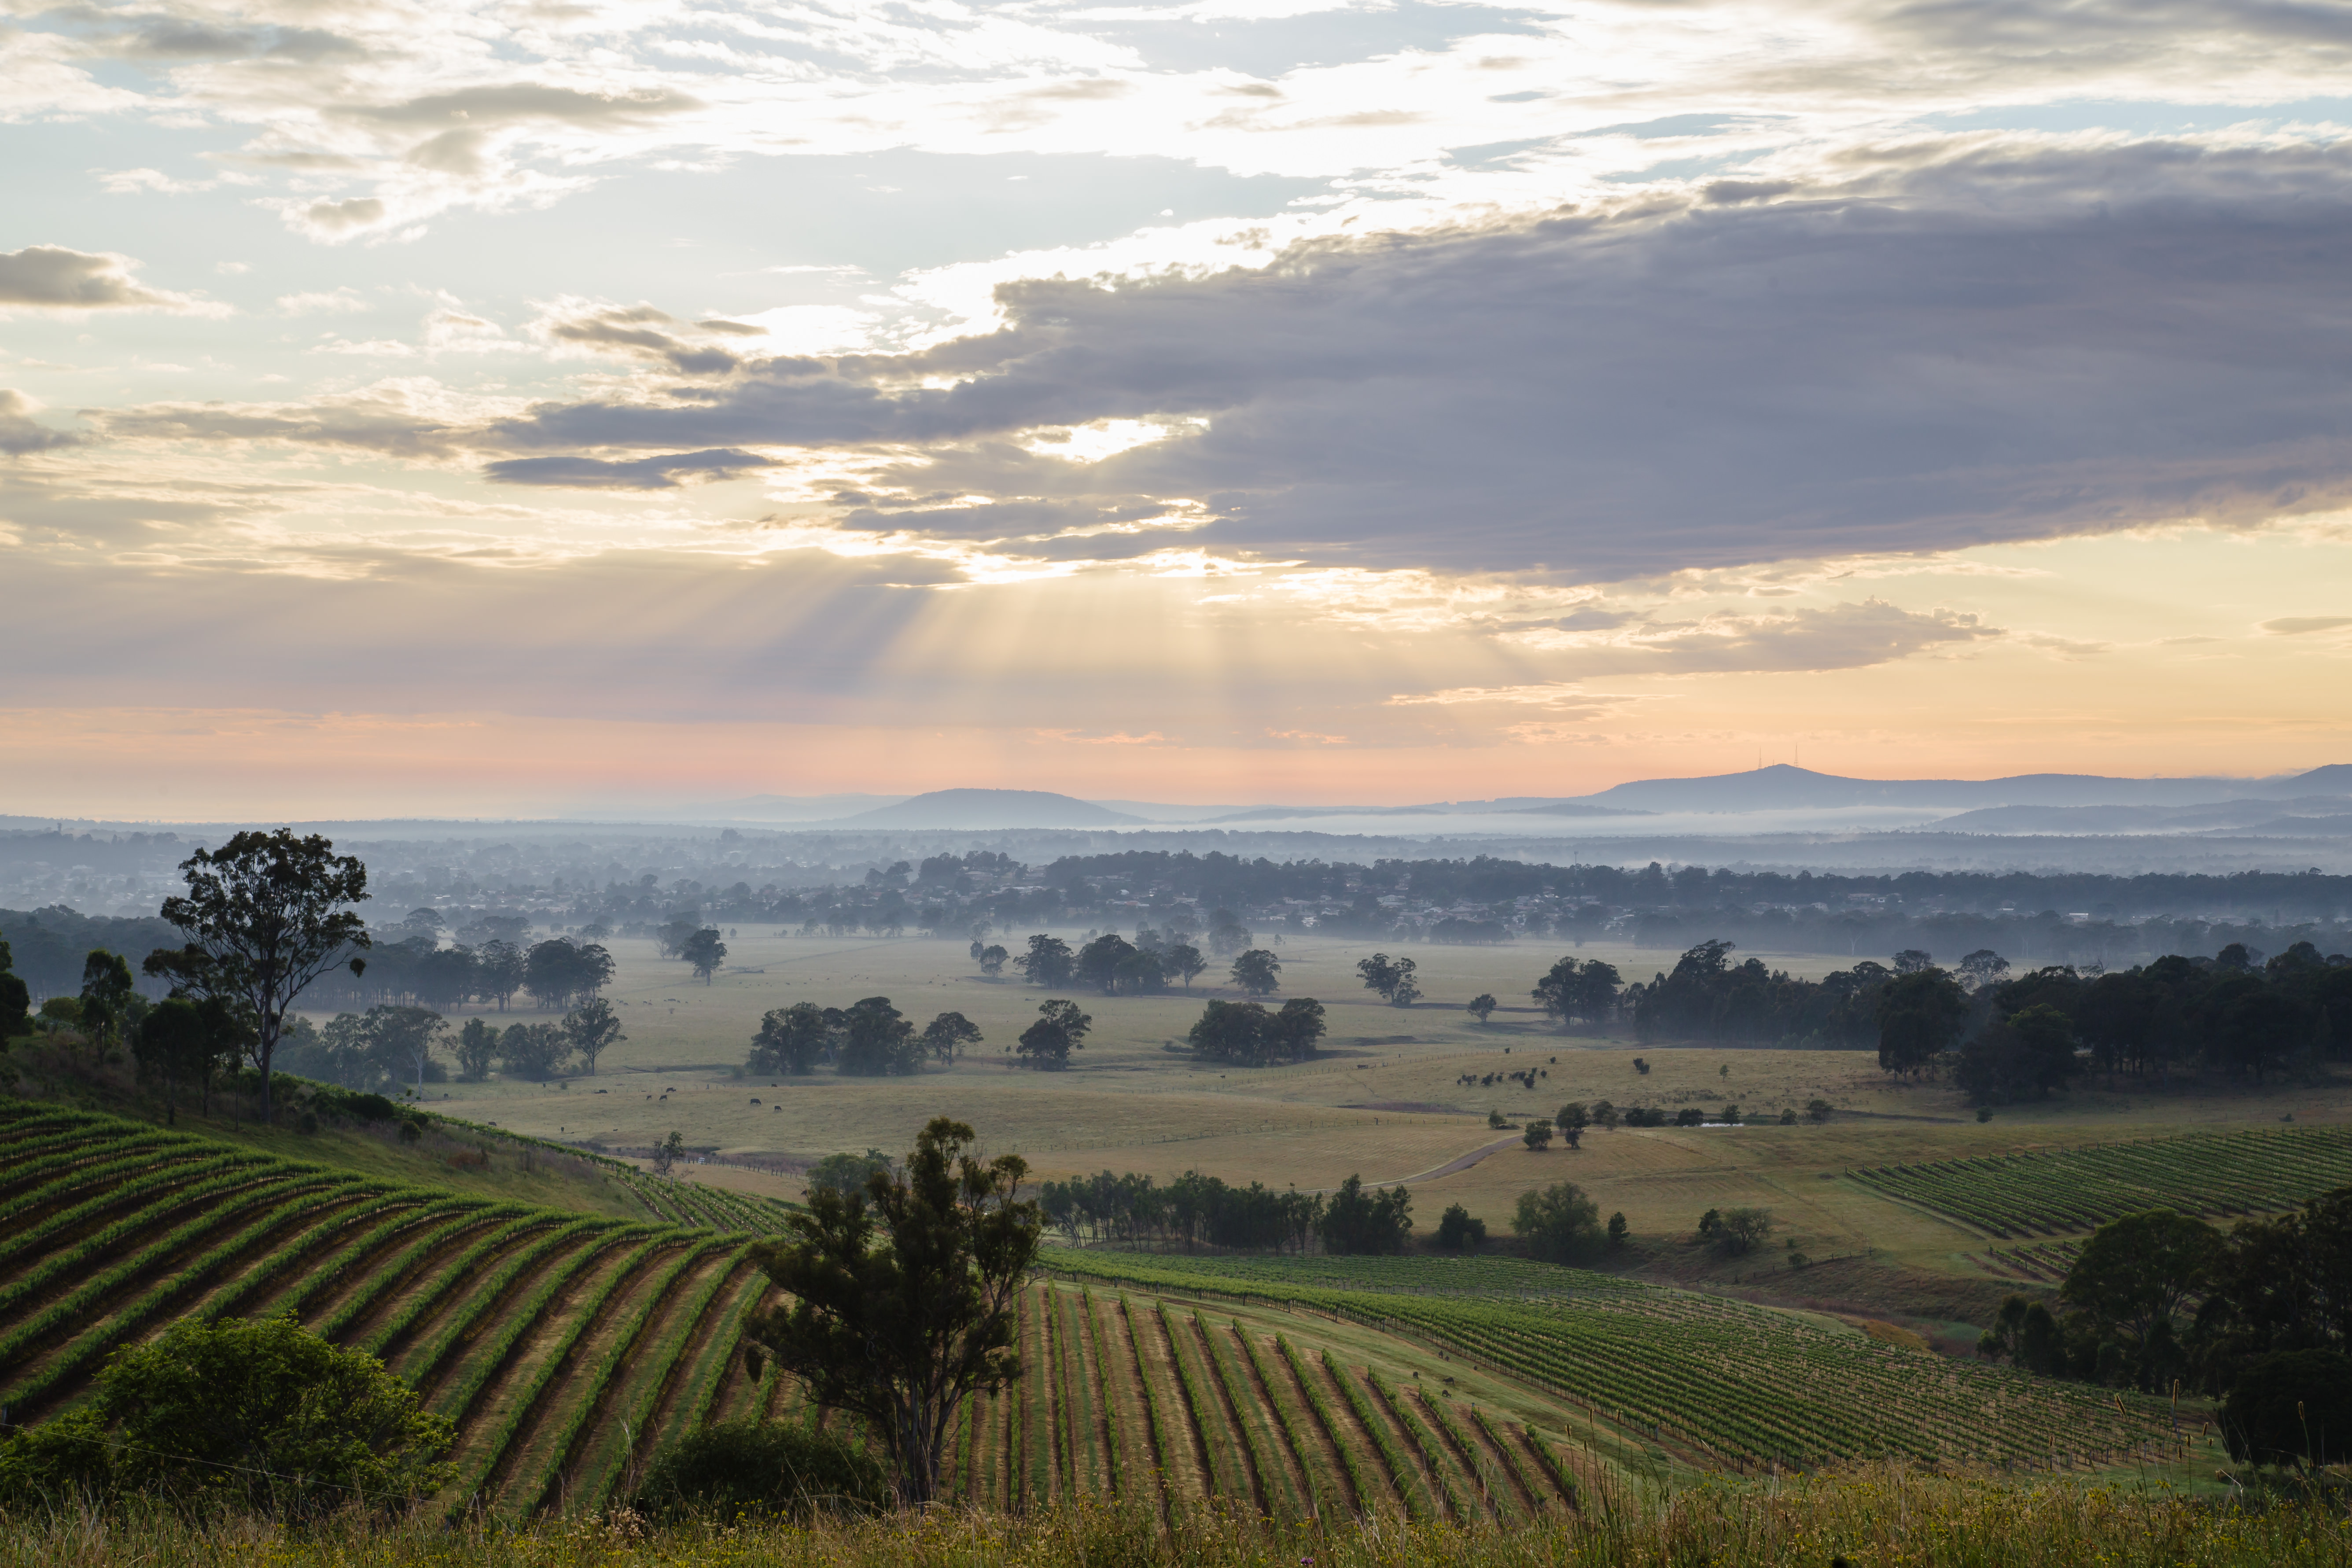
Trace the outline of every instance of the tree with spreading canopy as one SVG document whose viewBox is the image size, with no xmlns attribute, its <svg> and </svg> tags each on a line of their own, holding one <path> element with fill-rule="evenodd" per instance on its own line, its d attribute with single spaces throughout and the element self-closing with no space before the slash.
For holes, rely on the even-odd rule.
<svg viewBox="0 0 2352 1568">
<path fill-rule="evenodd" d="M 1514 1207 L 1512 1231 L 1527 1240 L 1530 1252 L 1539 1258 L 1562 1264 L 1579 1261 L 1597 1252 L 1603 1240 L 1597 1205 L 1574 1183 L 1562 1182 L 1542 1189 L 1532 1189 L 1520 1193 Z"/>
<path fill-rule="evenodd" d="M 1465 1007 L 1465 1011 L 1473 1015 L 1483 1027 L 1487 1024 L 1491 1014 L 1498 1005 L 1497 999 L 1490 993 L 1482 993 L 1472 998 Z"/>
<path fill-rule="evenodd" d="M 900 1175 L 873 1173 L 858 1193 L 811 1190 L 808 1213 L 788 1216 L 784 1238 L 755 1248 L 754 1258 L 786 1300 L 749 1319 L 744 1336 L 806 1385 L 814 1404 L 863 1416 L 887 1455 L 898 1500 L 908 1508 L 932 1501 L 958 1415 L 970 1395 L 1004 1388 L 1021 1373 L 1015 1334 L 1017 1300 L 1043 1237 L 1038 1205 L 1017 1196 L 1028 1167 L 1018 1156 L 1003 1155 L 984 1163 L 972 1150 L 977 1137 L 971 1126 L 942 1116 L 923 1128 Z"/>
<path fill-rule="evenodd" d="M 697 975 L 709 984 L 727 956 L 728 948 L 716 928 L 700 928 L 686 938 L 680 948 L 680 957 L 690 964 Z"/>
<path fill-rule="evenodd" d="M 371 945 L 361 916 L 350 907 L 367 899 L 365 867 L 357 857 L 335 856 L 331 841 L 317 834 L 300 838 L 282 827 L 273 833 L 241 831 L 215 850 L 199 849 L 180 866 L 188 891 L 164 900 L 161 917 L 190 939 L 184 948 L 156 950 L 144 962 L 145 973 L 170 980 L 173 996 L 228 1002 L 250 1019 L 251 1055 L 261 1078 L 261 1118 L 271 1119 L 274 1059 L 293 1001 L 329 969 L 346 965 L 356 977 L 365 967 L 356 952 Z"/>
<path fill-rule="evenodd" d="M 1192 980 L 1207 968 L 1207 961 L 1197 947 L 1184 942 L 1176 942 L 1168 946 L 1161 954 L 1165 971 L 1177 974 L 1187 991 Z"/>
<path fill-rule="evenodd" d="M 844 1076 L 910 1076 L 920 1070 L 923 1050 L 912 1023 L 898 1011 L 887 997 L 877 996 L 858 1000 L 842 1014 L 836 1068 Z"/>
<path fill-rule="evenodd" d="M 1020 969 L 1029 984 L 1050 988 L 1066 984 L 1075 975 L 1076 958 L 1066 941 L 1046 933 L 1035 933 L 1029 938 L 1026 952 L 1012 961 L 1014 967 Z"/>
<path fill-rule="evenodd" d="M 1016 1049 L 1030 1065 L 1048 1071 L 1066 1068 L 1071 1051 L 1083 1047 L 1085 1035 L 1091 1029 L 1092 1018 L 1066 999 L 1048 999 L 1039 1005 L 1039 1017 L 1019 1036 Z"/>
<path fill-rule="evenodd" d="M 769 1010 L 764 1016 L 746 1062 L 747 1071 L 763 1074 L 808 1075 L 835 1047 L 837 1011 L 829 1017 L 827 1010 L 812 1002 L 802 1002 L 786 1008 Z"/>
<path fill-rule="evenodd" d="M 923 1043 L 935 1060 L 950 1066 L 961 1051 L 983 1042 L 982 1030 L 960 1011 L 940 1013 L 923 1031 Z"/>
<path fill-rule="evenodd" d="M 597 1058 L 606 1049 L 627 1039 L 611 1003 L 597 995 L 572 1010 L 562 1020 L 562 1027 L 573 1049 L 585 1060 L 588 1076 L 595 1076 Z"/>
<path fill-rule="evenodd" d="M 1269 994 L 1280 988 L 1281 962 L 1271 951 L 1264 949 L 1249 949 L 1239 953 L 1233 962 L 1230 973 L 1233 984 L 1248 996 L 1256 997 Z"/>
</svg>

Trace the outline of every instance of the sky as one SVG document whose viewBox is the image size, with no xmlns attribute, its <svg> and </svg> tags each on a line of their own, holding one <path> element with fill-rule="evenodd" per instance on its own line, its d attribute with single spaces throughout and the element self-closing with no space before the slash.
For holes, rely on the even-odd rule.
<svg viewBox="0 0 2352 1568">
<path fill-rule="evenodd" d="M 998 785 L 1143 800 L 1386 804 L 1554 794 L 1780 762 L 1865 776 L 2279 773 L 2352 758 L 2352 7 L 2341 0 L 1198 0 L 1169 5 L 819 0 L 0 0 L 0 812 L 158 818 L 523 815 L 781 795 Z"/>
</svg>

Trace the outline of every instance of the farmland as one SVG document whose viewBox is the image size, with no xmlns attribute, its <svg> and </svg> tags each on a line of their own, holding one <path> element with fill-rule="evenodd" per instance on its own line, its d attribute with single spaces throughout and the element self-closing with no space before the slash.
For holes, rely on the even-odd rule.
<svg viewBox="0 0 2352 1568">
<path fill-rule="evenodd" d="M 1880 1342 L 1837 1322 L 1586 1271 L 1501 1258 L 1192 1258 L 1055 1250 L 1050 1265 L 1080 1279 L 1304 1308 L 1403 1334 L 1576 1402 L 1603 1420 L 1706 1468 L 1811 1467 L 1871 1456 L 1999 1467 L 2080 1466 L 2127 1450 L 2169 1448 L 2169 1418 L 2158 1404 Z"/>
<path fill-rule="evenodd" d="M 2086 1231 L 2130 1214 L 2159 1206 L 2217 1216 L 2281 1210 L 2352 1181 L 2352 1127 L 2253 1130 L 2101 1144 L 2086 1148 L 1864 1168 L 1848 1173 L 1855 1181 L 1892 1197 L 1936 1211 L 2003 1239 Z"/>
<path fill-rule="evenodd" d="M 734 1415 L 821 1420 L 769 1363 L 754 1382 L 739 1350 L 743 1316 L 769 1294 L 742 1225 L 772 1217 L 750 1199 L 636 1177 L 655 1220 L 582 1215 L 375 1179 L 99 1114 L 13 1102 L 0 1123 L 0 1191 L 14 1222 L 0 1248 L 0 1399 L 15 1421 L 39 1420 L 72 1405 L 108 1354 L 178 1318 L 290 1312 L 328 1339 L 373 1352 L 458 1428 L 457 1477 L 443 1501 L 505 1515 L 604 1505 L 665 1438 Z M 1512 1520 L 1559 1508 L 1588 1458 L 1570 1458 L 1566 1408 L 1522 1388 L 1480 1378 L 1475 1411 L 1419 1389 L 1438 1363 L 1410 1343 L 1355 1327 L 1168 1305 L 1149 1291 L 1073 1289 L 1039 1281 L 1021 1298 L 1021 1382 L 968 1407 L 951 1472 L 954 1496 L 1006 1509 L 1086 1496 L 1139 1496 L 1157 1510 L 1209 1501 L 1288 1519 L 1339 1510 L 1416 1518 Z"/>
</svg>

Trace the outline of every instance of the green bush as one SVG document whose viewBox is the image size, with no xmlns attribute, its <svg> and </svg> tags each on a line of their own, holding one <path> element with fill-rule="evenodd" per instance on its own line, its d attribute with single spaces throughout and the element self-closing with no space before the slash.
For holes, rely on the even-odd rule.
<svg viewBox="0 0 2352 1568">
<path fill-rule="evenodd" d="M 894 1496 L 885 1469 L 870 1454 L 835 1436 L 813 1432 L 800 1426 L 745 1420 L 717 1425 L 688 1435 L 661 1453 L 649 1468 L 634 1503 L 640 1511 L 661 1520 L 700 1514 L 723 1519 L 785 1514 L 804 1515 L 819 1510 L 863 1512 L 886 1510 Z"/>
<path fill-rule="evenodd" d="M 260 1320 L 180 1321 L 153 1343 L 119 1351 L 100 1374 L 93 1404 L 0 1444 L 0 1504 L 145 1494 L 194 1512 L 237 1511 L 307 1519 L 356 1506 L 396 1512 L 444 1484 L 453 1470 L 438 1458 L 455 1440 L 450 1422 L 420 1411 L 415 1394 L 372 1355 L 339 1348 L 307 1331 L 291 1314 Z"/>
</svg>

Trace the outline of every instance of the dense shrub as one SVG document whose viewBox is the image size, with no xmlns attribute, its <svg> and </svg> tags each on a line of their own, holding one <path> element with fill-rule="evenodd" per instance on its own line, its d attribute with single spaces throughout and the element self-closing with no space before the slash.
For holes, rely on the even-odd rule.
<svg viewBox="0 0 2352 1568">
<path fill-rule="evenodd" d="M 803 1515 L 818 1510 L 873 1511 L 889 1509 L 893 1494 L 883 1467 L 870 1454 L 835 1435 L 814 1432 L 799 1426 L 746 1420 L 721 1424 L 690 1434 L 662 1452 L 648 1470 L 635 1502 L 639 1510 L 657 1519 L 674 1519 L 698 1514 L 721 1519 L 782 1514 Z"/>
</svg>

